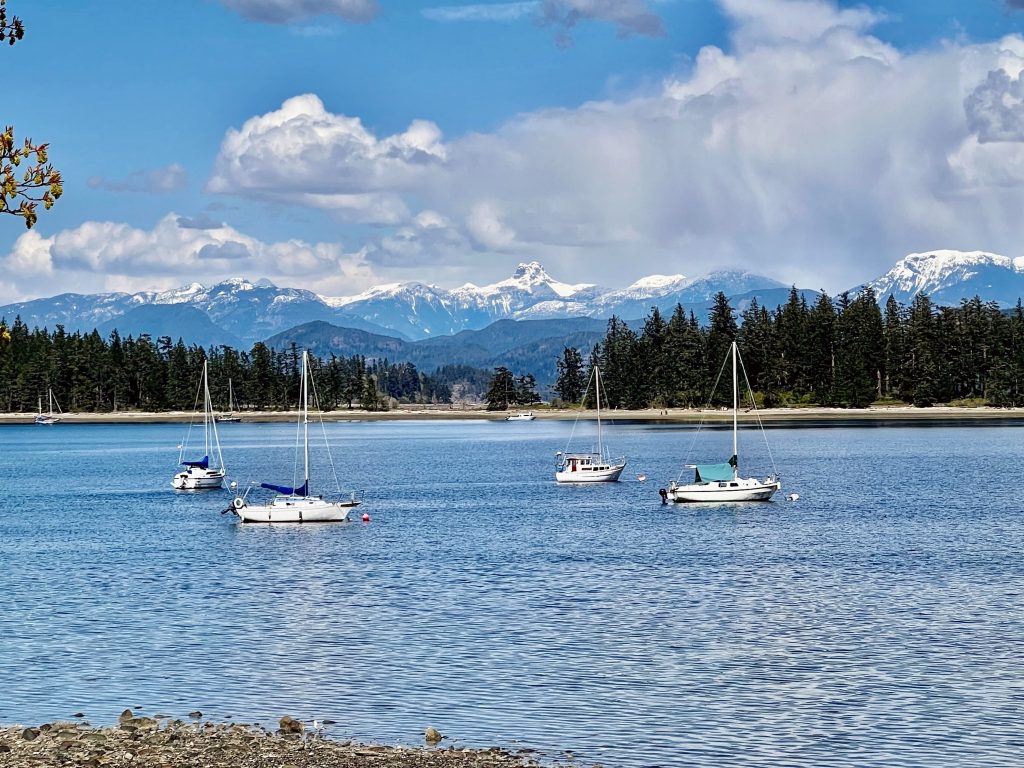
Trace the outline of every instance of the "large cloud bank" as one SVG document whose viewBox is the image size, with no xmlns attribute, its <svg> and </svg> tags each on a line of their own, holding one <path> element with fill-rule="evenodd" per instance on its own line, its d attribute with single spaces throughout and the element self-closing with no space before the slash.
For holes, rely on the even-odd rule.
<svg viewBox="0 0 1024 768">
<path fill-rule="evenodd" d="M 691 270 L 722 264 L 776 272 L 781 278 L 837 287 L 869 277 L 908 251 L 941 245 L 1018 252 L 1022 226 L 1016 190 L 1024 180 L 1023 40 L 1018 35 L 978 45 L 952 44 L 905 54 L 871 34 L 883 17 L 867 9 L 841 9 L 821 0 L 720 0 L 734 26 L 729 51 L 706 46 L 687 71 L 666 78 L 656 93 L 618 102 L 599 102 L 518 116 L 493 133 L 466 135 L 446 142 L 435 124 L 418 120 L 399 136 L 374 136 L 354 117 L 328 111 L 315 95 L 299 96 L 227 133 L 208 188 L 219 192 L 287 201 L 335 211 L 343 218 L 397 227 L 396 232 L 371 244 L 370 260 L 420 267 L 490 251 L 614 267 L 628 258 L 631 271 L 654 269 L 668 257 Z M 423 228 L 415 218 L 424 210 L 446 225 Z"/>
</svg>

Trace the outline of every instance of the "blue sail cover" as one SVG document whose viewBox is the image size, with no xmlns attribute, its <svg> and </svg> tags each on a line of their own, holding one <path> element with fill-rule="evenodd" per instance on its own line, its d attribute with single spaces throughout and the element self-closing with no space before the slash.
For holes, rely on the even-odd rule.
<svg viewBox="0 0 1024 768">
<path fill-rule="evenodd" d="M 737 465 L 737 457 L 733 456 L 727 463 L 700 465 L 695 466 L 695 483 L 710 482 L 720 482 L 729 481 L 734 479 L 734 470 Z"/>
<path fill-rule="evenodd" d="M 197 461 L 184 461 L 180 463 L 185 466 L 192 467 L 196 467 L 204 469 L 208 469 L 209 465 L 209 456 L 204 456 L 201 460 Z"/>
<path fill-rule="evenodd" d="M 299 487 L 292 487 L 282 486 L 266 483 L 261 483 L 261 487 L 267 489 L 274 491 L 283 495 L 308 496 L 308 481 Z"/>
</svg>

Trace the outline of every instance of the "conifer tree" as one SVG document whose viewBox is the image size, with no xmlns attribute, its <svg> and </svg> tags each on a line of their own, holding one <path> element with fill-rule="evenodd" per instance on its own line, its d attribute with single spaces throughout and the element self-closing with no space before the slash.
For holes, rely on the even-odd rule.
<svg viewBox="0 0 1024 768">
<path fill-rule="evenodd" d="M 507 368 L 500 366 L 495 369 L 485 397 L 488 411 L 502 411 L 507 410 L 514 397 L 515 391 L 515 382 L 512 372 Z"/>
<path fill-rule="evenodd" d="M 586 385 L 586 380 L 584 376 L 582 355 L 576 347 L 564 347 L 562 356 L 557 363 L 558 375 L 552 390 L 564 403 L 578 404 L 583 396 Z"/>
</svg>

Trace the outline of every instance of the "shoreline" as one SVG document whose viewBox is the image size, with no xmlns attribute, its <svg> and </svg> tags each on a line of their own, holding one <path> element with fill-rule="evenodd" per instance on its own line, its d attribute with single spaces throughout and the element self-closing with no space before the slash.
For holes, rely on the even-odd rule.
<svg viewBox="0 0 1024 768">
<path fill-rule="evenodd" d="M 955 422 L 959 423 L 1024 421 L 1024 408 L 941 406 L 922 408 L 910 406 L 879 406 L 860 409 L 814 407 L 790 408 L 772 408 L 738 414 L 738 422 L 756 425 L 758 418 L 766 425 L 799 424 L 916 423 Z M 323 412 L 324 422 L 417 421 L 474 420 L 502 422 L 505 416 L 519 411 L 488 411 L 482 408 L 406 407 L 386 411 L 340 410 Z M 730 409 L 676 409 L 603 410 L 601 419 L 608 423 L 620 422 L 678 424 L 731 424 L 732 416 Z M 68 413 L 60 415 L 60 424 L 132 424 L 187 423 L 203 417 L 200 412 L 181 411 L 157 412 L 122 411 L 103 413 Z M 596 410 L 587 410 L 539 408 L 530 409 L 538 421 L 559 421 L 596 418 Z M 241 423 L 274 423 L 295 421 L 297 411 L 253 411 L 240 413 Z M 0 425 L 33 424 L 36 413 L 0 413 Z M 220 423 L 221 429 L 230 429 L 230 424 Z"/>
<path fill-rule="evenodd" d="M 427 729 L 426 746 L 390 746 L 358 743 L 326 737 L 306 724 L 288 717 L 281 718 L 279 731 L 271 731 L 254 724 L 203 722 L 198 711 L 190 722 L 159 715 L 152 717 L 136 716 L 128 709 L 120 716 L 118 725 L 97 727 L 81 720 L 46 723 L 31 728 L 20 725 L 0 726 L 0 763 L 7 768 L 32 768 L 62 765 L 115 768 L 266 768 L 283 765 L 298 768 L 352 768 L 356 766 L 376 766 L 380 768 L 541 768 L 528 749 L 513 751 L 502 747 L 478 748 L 439 745 L 445 738 L 431 728 Z"/>
</svg>

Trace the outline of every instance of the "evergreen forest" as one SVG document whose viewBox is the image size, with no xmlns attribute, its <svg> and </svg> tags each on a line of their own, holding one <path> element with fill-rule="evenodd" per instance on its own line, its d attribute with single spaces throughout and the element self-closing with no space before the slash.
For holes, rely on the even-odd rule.
<svg viewBox="0 0 1024 768">
<path fill-rule="evenodd" d="M 18 319 L 9 328 L 0 324 L 0 412 L 29 412 L 46 407 L 50 388 L 62 410 L 84 412 L 191 410 L 195 405 L 204 361 L 208 361 L 211 395 L 215 408 L 227 408 L 230 381 L 236 407 L 247 409 L 289 409 L 298 404 L 301 351 L 294 345 L 281 352 L 259 342 L 248 352 L 239 352 L 230 347 L 203 348 L 164 336 L 154 340 L 147 335 L 121 338 L 115 330 L 106 340 L 97 331 L 66 333 L 63 328 L 30 330 Z M 361 356 L 339 357 L 332 355 L 326 360 L 311 356 L 311 371 L 324 410 L 358 407 L 369 410 L 386 410 L 392 400 L 408 403 L 445 403 L 451 401 L 451 383 L 468 374 L 461 366 L 446 367 L 429 376 L 410 363 L 392 364 L 386 360 L 370 361 Z"/>
<path fill-rule="evenodd" d="M 610 318 L 604 340 L 586 353 L 567 347 L 559 361 L 555 395 L 568 404 L 581 400 L 593 361 L 599 363 L 609 405 L 614 408 L 683 407 L 725 404 L 731 400 L 730 368 L 724 365 L 731 342 L 737 340 L 743 368 L 758 405 L 864 407 L 879 401 L 928 406 L 938 403 L 1003 406 L 1024 406 L 1024 310 L 1019 302 L 1011 312 L 976 297 L 955 307 L 937 307 L 922 293 L 907 307 L 890 297 L 882 308 L 871 289 L 834 299 L 823 292 L 811 305 L 793 288 L 786 303 L 772 311 L 753 300 L 738 316 L 724 294 L 717 294 L 706 328 L 679 305 L 667 320 L 655 307 L 636 331 L 617 317 Z"/>
</svg>

